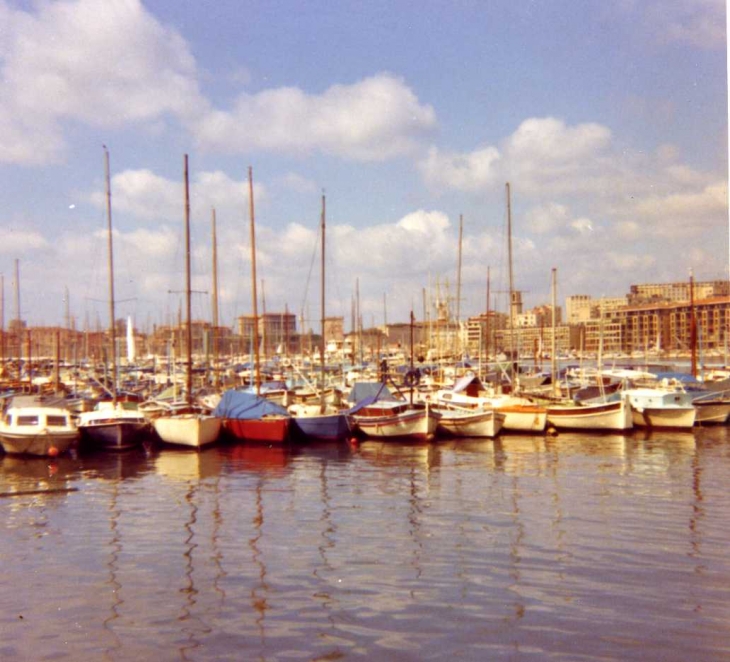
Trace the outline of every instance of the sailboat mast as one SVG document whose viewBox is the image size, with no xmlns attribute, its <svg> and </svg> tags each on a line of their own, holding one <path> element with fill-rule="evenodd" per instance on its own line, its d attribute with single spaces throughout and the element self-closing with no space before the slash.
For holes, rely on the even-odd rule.
<svg viewBox="0 0 730 662">
<path fill-rule="evenodd" d="M 113 250 L 112 219 L 109 150 L 104 146 L 105 183 L 106 189 L 107 219 L 107 233 L 108 239 L 107 243 L 108 255 L 109 281 L 109 305 L 110 327 L 110 340 L 111 380 L 111 385 L 113 405 L 116 409 L 117 401 L 117 383 L 116 340 L 115 308 L 114 273 Z"/>
<path fill-rule="evenodd" d="M 507 225 L 508 258 L 509 298 L 509 334 L 510 366 L 510 371 L 513 381 L 513 389 L 514 391 L 516 376 L 514 350 L 514 293 L 513 270 L 512 247 L 512 229 L 511 206 L 510 183 L 506 182 Z"/>
<path fill-rule="evenodd" d="M 187 366 L 187 402 L 191 405 L 192 397 L 192 340 L 191 317 L 191 257 L 190 234 L 190 210 L 189 187 L 188 162 L 188 154 L 184 155 L 184 183 L 185 205 L 185 260 L 186 282 L 186 344 Z"/>
<path fill-rule="evenodd" d="M 691 376 L 696 379 L 697 375 L 697 329 L 695 313 L 694 296 L 694 281 L 693 274 L 690 270 L 689 284 L 690 304 L 690 338 L 691 360 Z"/>
<path fill-rule="evenodd" d="M 218 273 L 217 250 L 216 219 L 215 207 L 212 210 L 212 239 L 213 281 L 212 310 L 212 321 L 213 327 L 212 331 L 213 377 L 213 382 L 214 386 L 218 387 L 218 374 L 216 367 L 218 352 L 218 338 L 217 331 L 219 324 L 218 297 Z"/>
<path fill-rule="evenodd" d="M 324 413 L 325 407 L 325 350 L 326 346 L 325 331 L 325 322 L 326 318 L 325 309 L 325 252 L 326 248 L 325 233 L 325 224 L 326 209 L 325 196 L 323 192 L 322 197 L 321 222 L 321 286 L 320 290 L 321 298 L 321 341 L 320 354 L 321 376 L 321 398 L 320 407 L 321 413 Z"/>
<path fill-rule="evenodd" d="M 552 294 L 551 311 L 552 334 L 551 341 L 551 369 L 552 377 L 551 377 L 553 396 L 558 397 L 560 394 L 557 365 L 557 349 L 556 334 L 557 328 L 556 323 L 556 309 L 557 297 L 556 293 L 557 285 L 557 268 L 552 268 L 552 283 L 551 290 Z"/>
<path fill-rule="evenodd" d="M 259 351 L 258 324 L 257 286 L 256 263 L 255 232 L 255 222 L 253 188 L 252 169 L 250 165 L 248 169 L 249 189 L 250 238 L 251 249 L 252 289 L 253 322 L 252 335 L 254 350 L 254 373 L 255 391 L 257 395 L 260 395 L 260 379 L 259 364 L 260 356 Z"/>
</svg>

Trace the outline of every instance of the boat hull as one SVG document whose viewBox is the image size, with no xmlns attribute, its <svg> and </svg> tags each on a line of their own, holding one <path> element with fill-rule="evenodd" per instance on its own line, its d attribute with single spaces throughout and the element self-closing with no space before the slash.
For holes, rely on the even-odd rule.
<svg viewBox="0 0 730 662">
<path fill-rule="evenodd" d="M 156 418 L 153 423 L 156 432 L 162 442 L 175 445 L 193 448 L 200 448 L 214 443 L 218 438 L 221 427 L 221 418 L 194 414 L 184 415 Z"/>
<path fill-rule="evenodd" d="M 547 423 L 556 429 L 575 430 L 611 431 L 621 431 L 631 429 L 633 425 L 632 411 L 630 405 L 624 400 L 619 400 L 614 402 L 589 405 L 547 407 Z"/>
<path fill-rule="evenodd" d="M 146 437 L 150 429 L 150 425 L 146 422 L 119 421 L 119 422 L 102 423 L 94 425 L 80 426 L 81 438 L 83 445 L 90 450 L 104 450 L 119 451 L 128 450 L 140 446 Z"/>
<path fill-rule="evenodd" d="M 544 431 L 547 423 L 547 412 L 545 408 L 540 406 L 515 404 L 498 406 L 497 411 L 505 416 L 504 424 L 502 430 L 507 431 L 537 433 Z"/>
<path fill-rule="evenodd" d="M 635 409 L 632 410 L 633 424 L 637 427 L 686 429 L 692 428 L 695 422 L 696 412 L 694 407 L 689 408 L 683 407 L 667 407 L 651 408 L 647 407 L 640 411 Z"/>
<path fill-rule="evenodd" d="M 301 441 L 311 440 L 332 441 L 338 441 L 346 439 L 350 433 L 350 425 L 348 416 L 345 414 L 326 414 L 322 415 L 305 415 L 292 417 L 291 423 L 293 436 Z"/>
<path fill-rule="evenodd" d="M 431 439 L 435 434 L 440 415 L 431 409 L 413 410 L 380 416 L 363 416 L 353 415 L 353 421 L 361 433 L 366 437 L 386 439 Z"/>
<path fill-rule="evenodd" d="M 289 439 L 290 418 L 283 416 L 266 416 L 259 419 L 224 419 L 223 428 L 232 436 L 239 441 L 262 442 L 276 444 L 283 444 Z"/>
<path fill-rule="evenodd" d="M 66 452 L 72 448 L 79 437 L 78 431 L 70 431 L 65 433 L 52 432 L 48 433 L 43 432 L 28 434 L 11 433 L 7 432 L 0 433 L 0 443 L 4 451 L 9 454 L 41 456 L 52 456 Z"/>
<path fill-rule="evenodd" d="M 498 435 L 503 426 L 505 419 L 504 415 L 493 410 L 478 412 L 467 412 L 443 410 L 437 426 L 437 435 L 456 437 L 494 437 Z"/>
<path fill-rule="evenodd" d="M 730 416 L 730 401 L 695 401 L 694 404 L 696 411 L 695 424 L 703 425 L 706 424 L 725 424 Z"/>
<path fill-rule="evenodd" d="M 650 389 L 631 389 L 626 391 L 632 410 L 633 424 L 638 427 L 651 428 L 667 428 L 684 429 L 693 427 L 696 416 L 696 409 L 693 404 L 691 394 L 679 391 L 665 391 Z"/>
</svg>

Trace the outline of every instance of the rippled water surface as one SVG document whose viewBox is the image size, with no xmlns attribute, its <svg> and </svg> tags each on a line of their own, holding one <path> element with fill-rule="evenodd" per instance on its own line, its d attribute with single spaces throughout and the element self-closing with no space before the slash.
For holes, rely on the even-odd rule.
<svg viewBox="0 0 730 662">
<path fill-rule="evenodd" d="M 620 436 L 561 435 L 555 438 L 508 436 L 495 440 L 401 444 L 365 442 L 356 447 L 327 445 L 287 449 L 223 445 L 200 453 L 165 449 L 49 460 L 0 457 L 0 564 L 0 660 L 424 660 L 445 658 L 483 660 L 730 660 L 730 440 L 726 426 L 684 433 Z"/>
</svg>

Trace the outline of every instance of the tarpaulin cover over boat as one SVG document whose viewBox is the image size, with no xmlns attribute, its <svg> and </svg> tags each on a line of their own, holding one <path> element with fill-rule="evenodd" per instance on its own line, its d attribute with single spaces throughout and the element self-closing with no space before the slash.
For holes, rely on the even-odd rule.
<svg viewBox="0 0 730 662">
<path fill-rule="evenodd" d="M 214 410 L 213 415 L 220 418 L 250 420 L 260 419 L 268 415 L 276 415 L 289 416 L 288 410 L 282 406 L 250 392 L 231 390 L 225 391 L 220 402 Z"/>
<path fill-rule="evenodd" d="M 396 399 L 385 384 L 378 382 L 356 382 L 353 386 L 348 397 L 349 402 L 358 404 L 367 399 L 369 403 L 376 401 L 395 401 Z"/>
</svg>

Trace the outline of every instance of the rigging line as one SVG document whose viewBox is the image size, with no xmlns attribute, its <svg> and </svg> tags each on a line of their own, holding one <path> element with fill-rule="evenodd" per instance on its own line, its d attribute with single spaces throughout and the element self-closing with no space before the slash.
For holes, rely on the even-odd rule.
<svg viewBox="0 0 730 662">
<path fill-rule="evenodd" d="M 301 311 L 301 317 L 304 318 L 304 313 L 308 296 L 308 290 L 315 262 L 318 252 L 320 237 L 320 228 L 318 224 L 314 243 L 313 246 L 312 256 L 305 286 L 303 299 L 299 310 Z"/>
</svg>

